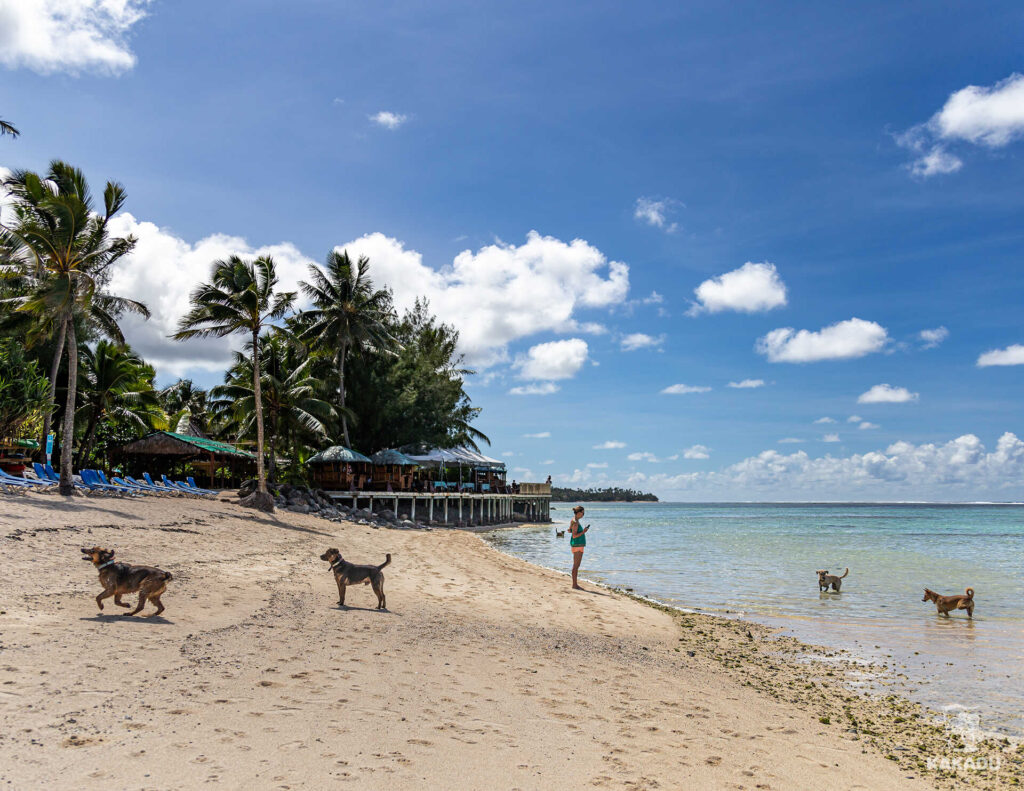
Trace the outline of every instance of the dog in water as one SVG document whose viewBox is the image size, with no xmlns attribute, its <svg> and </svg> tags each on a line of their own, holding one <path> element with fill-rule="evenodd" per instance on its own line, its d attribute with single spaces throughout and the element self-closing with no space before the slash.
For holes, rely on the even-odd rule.
<svg viewBox="0 0 1024 791">
<path fill-rule="evenodd" d="M 831 575 L 827 570 L 817 570 L 819 588 L 819 592 L 826 591 L 831 587 L 835 592 L 840 592 L 841 586 L 841 580 L 845 578 L 849 572 L 848 566 L 842 576 Z"/>
<path fill-rule="evenodd" d="M 321 560 L 328 562 L 335 577 L 339 593 L 339 604 L 344 607 L 346 586 L 358 584 L 370 584 L 378 600 L 377 609 L 382 610 L 386 609 L 386 600 L 383 588 L 384 576 L 381 570 L 391 562 L 391 553 L 386 554 L 386 561 L 378 566 L 352 564 L 344 559 L 337 548 L 330 548 L 320 556 Z"/>
<path fill-rule="evenodd" d="M 969 618 L 973 618 L 974 602 L 974 588 L 967 587 L 965 594 L 944 596 L 925 588 L 923 602 L 932 601 L 936 604 L 938 614 L 948 617 L 951 610 L 966 610 Z"/>
<path fill-rule="evenodd" d="M 156 567 L 132 565 L 114 561 L 115 551 L 96 546 L 91 548 L 81 548 L 84 560 L 92 562 L 99 572 L 99 580 L 104 589 L 95 599 L 100 610 L 104 609 L 102 600 L 113 596 L 115 605 L 127 608 L 132 605 L 121 601 L 121 595 L 139 592 L 139 599 L 137 605 L 129 615 L 134 615 L 140 612 L 149 599 L 157 606 L 157 610 L 143 617 L 159 616 L 165 609 L 160 599 L 173 575 Z"/>
</svg>

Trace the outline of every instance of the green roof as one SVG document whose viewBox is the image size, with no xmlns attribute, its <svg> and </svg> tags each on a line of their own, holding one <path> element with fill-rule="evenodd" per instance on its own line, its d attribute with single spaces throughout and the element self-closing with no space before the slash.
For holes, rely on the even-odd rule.
<svg viewBox="0 0 1024 791">
<path fill-rule="evenodd" d="M 197 447 L 207 452 L 232 455 L 255 459 L 256 454 L 238 448 L 230 444 L 192 435 L 181 434 L 173 432 L 164 431 L 157 433 L 162 433 Z"/>
<path fill-rule="evenodd" d="M 350 462 L 361 463 L 372 463 L 371 459 L 359 453 L 344 446 L 336 445 L 328 448 L 315 454 L 307 460 L 306 464 L 315 463 L 331 463 Z"/>
</svg>

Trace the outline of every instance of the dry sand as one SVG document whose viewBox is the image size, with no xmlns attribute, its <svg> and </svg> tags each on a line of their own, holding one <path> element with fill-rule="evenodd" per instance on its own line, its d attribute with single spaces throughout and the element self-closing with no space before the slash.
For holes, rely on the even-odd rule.
<svg viewBox="0 0 1024 791">
<path fill-rule="evenodd" d="M 688 639 L 675 616 L 606 590 L 570 591 L 567 578 L 500 554 L 466 531 L 386 531 L 287 513 L 266 516 L 220 501 L 33 496 L 0 496 L 0 611 L 0 788 L 153 789 L 187 788 L 310 789 L 341 787 L 404 789 L 692 788 L 697 789 L 925 789 L 935 784 L 833 726 L 825 726 L 799 702 L 782 701 L 707 652 L 678 650 Z M 122 561 L 156 565 L 173 572 L 162 618 L 124 617 L 107 599 L 104 615 L 96 614 L 97 574 L 77 548 L 94 544 L 115 547 Z M 369 587 L 350 588 L 347 609 L 339 609 L 333 577 L 318 556 L 331 545 L 355 562 L 394 561 L 385 572 L 389 612 L 378 612 Z"/>
</svg>

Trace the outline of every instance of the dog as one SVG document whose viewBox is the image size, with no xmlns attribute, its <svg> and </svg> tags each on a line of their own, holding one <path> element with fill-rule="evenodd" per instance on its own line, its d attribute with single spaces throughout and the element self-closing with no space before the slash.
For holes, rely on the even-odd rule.
<svg viewBox="0 0 1024 791">
<path fill-rule="evenodd" d="M 99 580 L 104 589 L 96 598 L 97 605 L 102 612 L 104 608 L 102 600 L 113 596 L 115 605 L 127 608 L 132 605 L 121 601 L 121 595 L 139 592 L 139 599 L 137 605 L 129 615 L 134 615 L 140 612 L 148 600 L 157 605 L 157 610 L 143 617 L 159 616 L 165 610 L 160 597 L 166 590 L 168 582 L 173 578 L 171 573 L 154 567 L 133 565 L 114 561 L 115 551 L 97 546 L 90 548 L 81 548 L 84 560 L 92 562 L 99 572 Z"/>
<path fill-rule="evenodd" d="M 835 592 L 840 592 L 841 586 L 841 580 L 845 578 L 849 572 L 848 566 L 843 575 L 839 576 L 829 574 L 828 570 L 817 570 L 819 588 L 819 592 L 828 591 L 830 585 Z"/>
<path fill-rule="evenodd" d="M 565 536 L 565 530 L 560 531 L 556 529 L 555 533 L 557 538 L 561 538 Z"/>
<path fill-rule="evenodd" d="M 955 595 L 943 596 L 925 587 L 922 602 L 933 601 L 936 605 L 938 614 L 948 617 L 951 610 L 966 610 L 969 618 L 973 618 L 974 602 L 974 588 L 967 587 L 964 595 Z"/>
<path fill-rule="evenodd" d="M 377 610 L 386 610 L 386 598 L 383 588 L 384 576 L 381 570 L 391 562 L 391 555 L 387 552 L 385 562 L 377 566 L 352 564 L 344 559 L 337 548 L 330 548 L 319 557 L 329 563 L 337 584 L 339 593 L 339 604 L 344 607 L 346 586 L 357 584 L 370 584 L 378 599 Z"/>
</svg>

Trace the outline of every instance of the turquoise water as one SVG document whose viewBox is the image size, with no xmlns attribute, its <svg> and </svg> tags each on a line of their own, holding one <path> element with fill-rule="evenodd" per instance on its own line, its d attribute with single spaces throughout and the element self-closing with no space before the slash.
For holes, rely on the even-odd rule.
<svg viewBox="0 0 1024 791">
<path fill-rule="evenodd" d="M 780 626 L 804 641 L 846 649 L 863 658 L 880 661 L 908 677 L 903 692 L 936 709 L 958 705 L 978 712 L 983 729 L 1024 736 L 1024 506 L 977 505 L 773 504 L 595 504 L 589 504 L 583 522 L 591 524 L 581 576 L 628 589 L 671 605 Z M 556 539 L 553 526 L 495 531 L 484 535 L 498 549 L 547 567 L 568 570 L 571 566 L 568 538 Z M 968 586 L 975 589 L 975 618 L 970 622 L 960 610 L 948 620 L 937 616 L 935 606 L 921 601 L 925 586 L 944 594 L 961 593 Z M 819 594 L 815 570 L 821 568 L 839 574 L 850 567 L 840 594 Z M 556 504 L 552 516 L 560 530 L 571 518 L 569 504 Z"/>
</svg>

